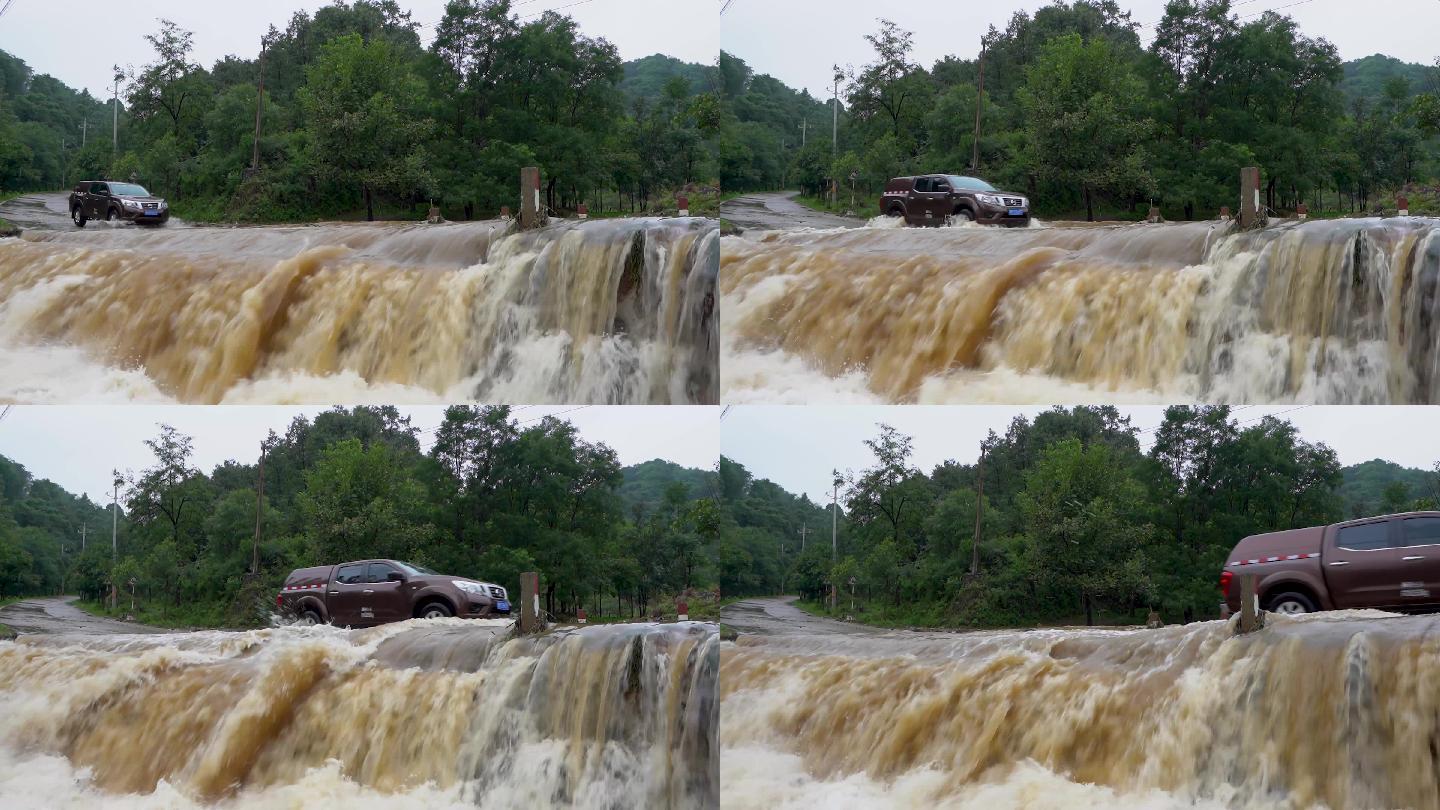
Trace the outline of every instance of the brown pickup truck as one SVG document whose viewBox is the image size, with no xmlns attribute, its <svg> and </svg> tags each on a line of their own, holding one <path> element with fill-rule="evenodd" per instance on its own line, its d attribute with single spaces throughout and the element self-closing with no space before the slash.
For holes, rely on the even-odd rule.
<svg viewBox="0 0 1440 810">
<path fill-rule="evenodd" d="M 911 226 L 929 226 L 949 225 L 958 221 L 1012 227 L 1024 227 L 1030 224 L 1031 216 L 1028 198 L 1016 193 L 1000 191 L 981 179 L 963 176 L 938 174 L 892 178 L 887 184 L 879 202 L 881 212 L 887 216 L 901 217 Z"/>
<path fill-rule="evenodd" d="M 347 627 L 362 627 L 417 618 L 460 617 L 479 618 L 510 614 L 507 590 L 494 584 L 441 574 L 422 566 L 392 560 L 378 559 L 299 569 L 289 574 L 276 599 L 277 612 L 301 625 L 327 623 Z"/>
<path fill-rule="evenodd" d="M 1371 608 L 1404 611 L 1425 611 L 1440 608 L 1440 512 L 1414 512 L 1353 520 L 1336 524 L 1253 535 L 1242 540 L 1232 552 L 1219 580 L 1229 614 L 1240 610 L 1240 578 L 1250 573 L 1257 576 L 1257 594 L 1262 609 L 1289 614 L 1302 614 L 1321 610 Z"/>
</svg>

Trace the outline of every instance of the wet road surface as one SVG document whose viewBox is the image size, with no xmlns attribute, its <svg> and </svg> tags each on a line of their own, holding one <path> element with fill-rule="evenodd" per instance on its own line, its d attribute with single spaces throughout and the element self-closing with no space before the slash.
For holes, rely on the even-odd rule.
<svg viewBox="0 0 1440 810">
<path fill-rule="evenodd" d="M 125 622 L 94 616 L 80 609 L 73 604 L 79 597 L 73 596 L 28 599 L 0 608 L 0 623 L 8 626 L 21 634 L 62 634 L 107 635 L 174 632 L 141 624 Z"/>
<path fill-rule="evenodd" d="M 757 598 L 736 602 L 723 608 L 721 612 L 721 622 L 741 633 L 772 636 L 795 635 L 881 635 L 892 631 L 862 624 L 842 622 L 810 614 L 795 606 L 798 596 L 786 596 L 773 598 Z"/>
<path fill-rule="evenodd" d="M 831 215 L 805 207 L 793 199 L 799 192 L 787 191 L 783 192 L 749 194 L 724 202 L 721 206 L 721 217 L 743 230 L 781 230 L 801 228 L 857 228 L 865 225 L 865 220 Z"/>
<path fill-rule="evenodd" d="M 58 230 L 80 230 L 71 220 L 68 207 L 69 192 L 52 192 L 27 194 L 0 204 L 0 217 L 23 229 Z M 114 222 L 92 221 L 87 224 L 87 229 L 142 227 L 126 222 Z M 185 227 L 185 223 L 172 216 L 163 228 Z"/>
</svg>

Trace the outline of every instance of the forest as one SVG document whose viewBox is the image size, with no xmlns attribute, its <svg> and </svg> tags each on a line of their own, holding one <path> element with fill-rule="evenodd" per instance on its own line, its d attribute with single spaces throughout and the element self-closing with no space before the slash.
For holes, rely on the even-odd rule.
<svg viewBox="0 0 1440 810">
<path fill-rule="evenodd" d="M 699 209 L 714 190 L 719 103 L 712 66 L 692 65 L 659 55 L 623 64 L 613 44 L 581 32 L 571 18 L 554 12 L 527 14 L 507 0 L 450 0 L 439 23 L 423 27 L 393 0 L 354 0 L 294 14 L 283 27 L 272 26 L 251 57 L 227 56 L 208 68 L 194 62 L 194 34 L 166 19 L 146 38 L 153 58 L 143 65 L 114 67 L 120 102 L 97 98 L 30 70 L 23 60 L 0 51 L 0 193 L 59 190 L 85 178 L 134 179 L 169 199 L 177 216 L 198 221 L 306 221 L 325 218 L 422 218 L 432 200 L 450 220 L 495 216 L 503 204 L 515 207 L 521 166 L 541 166 L 546 207 L 563 214 L 586 202 L 594 214 L 658 211 L 688 186 Z M 118 141 L 112 139 L 113 116 L 118 115 Z"/>
<path fill-rule="evenodd" d="M 1282 214 L 1305 202 L 1313 214 L 1371 213 L 1377 206 L 1393 210 L 1393 194 L 1404 188 L 1416 212 L 1440 210 L 1440 66 L 1409 65 L 1378 55 L 1343 64 L 1330 41 L 1301 32 L 1291 17 L 1223 0 L 1169 0 L 1159 22 L 1144 25 L 1112 0 L 1059 0 L 1032 13 L 1018 11 L 1003 31 L 993 27 L 971 51 L 977 58 L 946 57 L 927 67 L 913 61 L 914 33 L 884 19 L 867 39 L 874 59 L 860 66 L 833 66 L 839 84 L 839 138 L 831 141 L 832 100 L 795 91 L 769 75 L 756 75 L 742 59 L 722 51 L 719 68 L 723 113 L 719 141 L 720 177 L 726 191 L 800 189 L 816 206 L 833 178 L 839 180 L 835 210 L 875 211 L 874 198 L 888 178 L 916 173 L 974 174 L 1004 189 L 1027 193 L 1040 217 L 1141 219 L 1153 202 L 1170 219 L 1209 219 L 1236 200 L 1240 167 L 1261 166 L 1267 207 Z M 811 125 L 803 149 L 798 132 L 803 120 Z"/>
<path fill-rule="evenodd" d="M 1303 440 L 1292 423 L 1275 417 L 1249 418 L 1228 407 L 1173 406 L 1158 426 L 1141 430 L 1111 407 L 1056 408 L 1031 419 L 1017 416 L 1003 434 L 992 432 L 983 443 L 978 463 L 944 462 L 927 473 L 913 466 L 914 440 L 883 423 L 865 443 L 873 459 L 864 469 L 835 473 L 839 482 L 836 547 L 832 553 L 830 504 L 816 504 L 755 476 L 730 457 L 720 460 L 720 584 L 726 595 L 799 593 L 809 609 L 884 625 L 974 627 L 1139 623 L 1153 607 L 1170 623 L 1218 618 L 1220 595 L 1216 584 L 1227 553 L 1246 535 L 1376 514 L 1440 507 L 1440 469 L 1415 470 L 1379 460 L 1342 469 L 1333 449 Z M 829 582 L 841 583 L 838 602 L 832 611 L 824 602 Z M 1142 435 L 1154 443 L 1142 452 Z M 802 526 L 809 538 L 802 551 Z"/>
<path fill-rule="evenodd" d="M 622 469 L 611 447 L 582 440 L 571 423 L 552 417 L 521 419 L 505 407 L 452 406 L 433 433 L 425 435 L 392 407 L 335 408 L 312 419 L 297 416 L 283 435 L 271 432 L 252 460 L 228 460 L 207 473 L 194 467 L 195 438 L 164 425 L 146 442 L 154 462 L 142 470 L 117 473 L 118 511 L 31 476 L 19 462 L 0 456 L 0 597 L 78 593 L 90 608 L 100 610 L 113 581 L 122 587 L 115 613 L 129 613 L 132 582 L 139 621 L 170 626 L 264 626 L 279 586 L 292 568 L 375 557 L 398 559 L 502 584 L 517 594 L 521 571 L 540 571 L 545 610 L 561 618 L 586 607 L 593 619 L 647 617 L 690 590 L 693 604 L 714 604 L 720 519 L 713 493 L 713 471 L 690 470 L 659 461 Z M 112 518 L 117 524 L 115 550 L 111 548 Z M 422 435 L 432 442 L 422 453 Z"/>
</svg>

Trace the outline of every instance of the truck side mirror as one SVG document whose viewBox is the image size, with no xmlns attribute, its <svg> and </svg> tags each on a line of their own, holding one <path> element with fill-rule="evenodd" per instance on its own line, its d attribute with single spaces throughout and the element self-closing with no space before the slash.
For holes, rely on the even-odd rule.
<svg viewBox="0 0 1440 810">
<path fill-rule="evenodd" d="M 392 571 L 387 574 L 386 581 L 391 582 L 404 582 L 406 579 L 404 574 L 398 571 Z"/>
</svg>

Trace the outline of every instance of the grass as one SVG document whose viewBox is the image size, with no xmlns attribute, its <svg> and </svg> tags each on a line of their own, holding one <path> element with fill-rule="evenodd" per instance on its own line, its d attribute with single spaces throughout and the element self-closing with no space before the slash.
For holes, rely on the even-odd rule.
<svg viewBox="0 0 1440 810">
<path fill-rule="evenodd" d="M 17 637 L 17 632 L 12 628 L 0 622 L 0 640 L 11 639 Z M 0 608 L 23 600 L 29 597 L 17 596 L 0 596 Z"/>
<path fill-rule="evenodd" d="M 839 195 L 836 204 L 831 205 L 827 198 L 807 195 L 801 195 L 793 198 L 797 203 L 818 212 L 841 216 L 849 216 L 863 219 L 868 210 L 867 201 L 873 196 L 856 191 L 853 207 L 848 192 Z M 878 209 L 874 213 L 879 214 Z"/>
<path fill-rule="evenodd" d="M 100 601 L 81 600 L 75 603 L 77 607 L 95 616 L 119 620 L 131 614 L 136 623 L 172 629 L 240 629 L 226 622 L 224 607 L 219 604 L 194 604 L 177 606 L 137 600 L 136 607 L 132 614 L 128 597 L 121 597 L 118 609 L 111 611 Z"/>
</svg>

